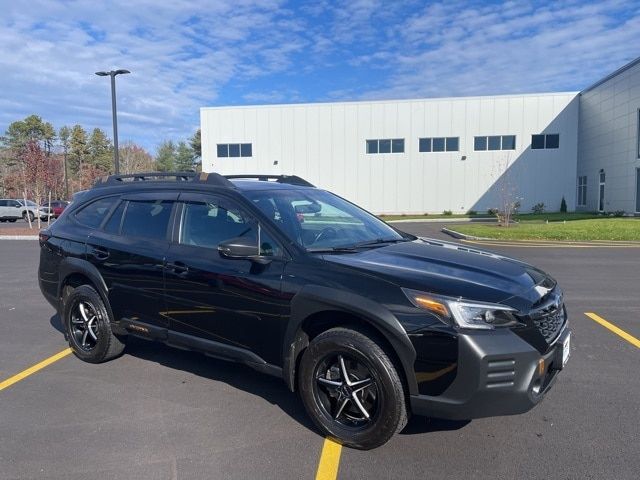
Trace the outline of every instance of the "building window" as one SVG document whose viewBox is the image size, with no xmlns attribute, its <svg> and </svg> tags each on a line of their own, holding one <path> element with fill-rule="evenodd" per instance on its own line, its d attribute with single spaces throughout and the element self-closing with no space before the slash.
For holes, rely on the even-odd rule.
<svg viewBox="0 0 640 480">
<path fill-rule="evenodd" d="M 252 157 L 252 144 L 250 143 L 237 144 L 217 144 L 217 158 L 232 157 Z"/>
<path fill-rule="evenodd" d="M 435 137 L 433 138 L 419 138 L 419 152 L 423 153 L 428 152 L 459 151 L 459 137 Z"/>
<path fill-rule="evenodd" d="M 498 150 L 515 150 L 516 146 L 516 135 L 504 135 L 502 136 L 478 136 L 474 137 L 474 151 L 484 151 L 489 150 L 493 151 Z"/>
<path fill-rule="evenodd" d="M 404 145 L 404 139 L 400 138 L 401 139 L 386 139 L 370 140 L 366 140 L 366 154 L 391 153 L 404 153 L 405 150 Z"/>
<path fill-rule="evenodd" d="M 587 194 L 587 176 L 578 176 L 577 195 L 577 206 L 586 206 Z"/>
<path fill-rule="evenodd" d="M 559 134 L 535 134 L 537 135 L 532 135 L 531 148 L 534 149 L 555 149 L 559 148 Z"/>
</svg>

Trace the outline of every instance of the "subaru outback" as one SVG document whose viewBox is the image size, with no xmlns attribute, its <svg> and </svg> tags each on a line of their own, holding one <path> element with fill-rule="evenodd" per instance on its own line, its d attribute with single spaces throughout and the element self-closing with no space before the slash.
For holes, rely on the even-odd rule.
<svg viewBox="0 0 640 480">
<path fill-rule="evenodd" d="M 311 419 L 323 433 L 353 448 L 368 449 L 382 445 L 405 426 L 411 414 L 447 419 L 465 419 L 525 413 L 542 400 L 569 359 L 570 333 L 561 289 L 553 278 L 535 267 L 510 258 L 456 244 L 410 235 L 393 227 L 355 205 L 296 176 L 241 175 L 225 177 L 215 173 L 155 173 L 103 177 L 65 210 L 56 222 L 40 233 L 39 285 L 45 297 L 58 311 L 71 349 L 79 359 L 96 364 L 121 355 L 129 336 L 143 337 L 226 360 L 235 361 L 284 380 L 291 391 L 297 391 Z"/>
</svg>

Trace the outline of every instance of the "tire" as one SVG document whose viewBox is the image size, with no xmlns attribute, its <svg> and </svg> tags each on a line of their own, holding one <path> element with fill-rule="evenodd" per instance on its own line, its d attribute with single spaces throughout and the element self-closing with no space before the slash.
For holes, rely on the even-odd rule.
<svg viewBox="0 0 640 480">
<path fill-rule="evenodd" d="M 11 223 L 15 223 L 17 219 L 9 219 L 8 221 Z"/>
<path fill-rule="evenodd" d="M 22 217 L 24 221 L 28 222 L 30 221 L 33 222 L 35 218 L 35 215 L 30 211 L 24 211 Z"/>
<path fill-rule="evenodd" d="M 101 363 L 120 356 L 124 350 L 125 345 L 114 335 L 111 329 L 111 319 L 107 309 L 102 299 L 95 289 L 88 285 L 83 285 L 69 291 L 64 303 L 63 320 L 65 330 L 69 345 L 77 357 L 86 362 L 93 363 Z"/>
<path fill-rule="evenodd" d="M 368 336 L 358 331 L 345 328 L 334 328 L 315 337 L 303 354 L 299 368 L 298 383 L 301 397 L 308 414 L 323 433 L 350 447 L 366 450 L 383 445 L 397 432 L 402 431 L 408 420 L 406 397 L 401 380 L 391 360 L 383 348 Z M 352 385 L 345 386 L 343 370 Z"/>
<path fill-rule="evenodd" d="M 4 223 L 8 220 L 6 219 L 0 219 L 1 224 L 2 223 Z"/>
</svg>

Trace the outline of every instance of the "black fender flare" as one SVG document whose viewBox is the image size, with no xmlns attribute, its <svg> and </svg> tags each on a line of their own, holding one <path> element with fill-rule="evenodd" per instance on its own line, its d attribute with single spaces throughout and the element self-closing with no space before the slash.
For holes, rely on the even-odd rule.
<svg viewBox="0 0 640 480">
<path fill-rule="evenodd" d="M 66 257 L 61 262 L 59 266 L 59 276 L 58 293 L 57 297 L 60 305 L 60 313 L 62 312 L 63 306 L 62 301 L 63 287 L 68 277 L 74 274 L 81 274 L 89 279 L 101 297 L 111 315 L 112 315 L 110 304 L 108 300 L 108 288 L 102 276 L 96 267 L 88 261 L 77 257 Z"/>
<path fill-rule="evenodd" d="M 295 373 L 298 356 L 309 343 L 308 335 L 302 330 L 302 322 L 311 315 L 325 311 L 339 311 L 356 317 L 369 325 L 389 342 L 400 362 L 407 384 L 410 394 L 417 394 L 418 390 L 414 372 L 414 364 L 416 356 L 415 350 L 407 334 L 394 315 L 382 305 L 368 298 L 349 292 L 335 288 L 313 285 L 305 285 L 291 300 L 291 316 L 285 332 L 283 350 L 283 377 L 291 391 L 295 391 Z"/>
</svg>

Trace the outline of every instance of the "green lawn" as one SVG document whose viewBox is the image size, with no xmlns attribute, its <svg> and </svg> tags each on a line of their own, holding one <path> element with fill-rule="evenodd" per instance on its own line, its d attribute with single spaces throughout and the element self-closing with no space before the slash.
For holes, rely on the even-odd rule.
<svg viewBox="0 0 640 480">
<path fill-rule="evenodd" d="M 600 214 L 592 212 L 563 213 L 557 212 L 551 212 L 547 213 L 542 213 L 538 214 L 532 213 L 514 215 L 514 221 L 524 222 L 535 221 L 543 223 L 547 221 L 551 222 L 562 221 L 584 220 L 588 219 L 605 218 Z"/>
<path fill-rule="evenodd" d="M 451 228 L 458 232 L 474 236 L 496 239 L 515 240 L 554 240 L 577 241 L 603 240 L 618 241 L 640 241 L 640 218 L 597 218 L 599 219 L 573 220 L 565 222 L 554 222 L 546 223 L 538 221 L 533 222 L 523 222 L 504 227 L 498 225 L 474 224 L 455 225 Z"/>
</svg>

